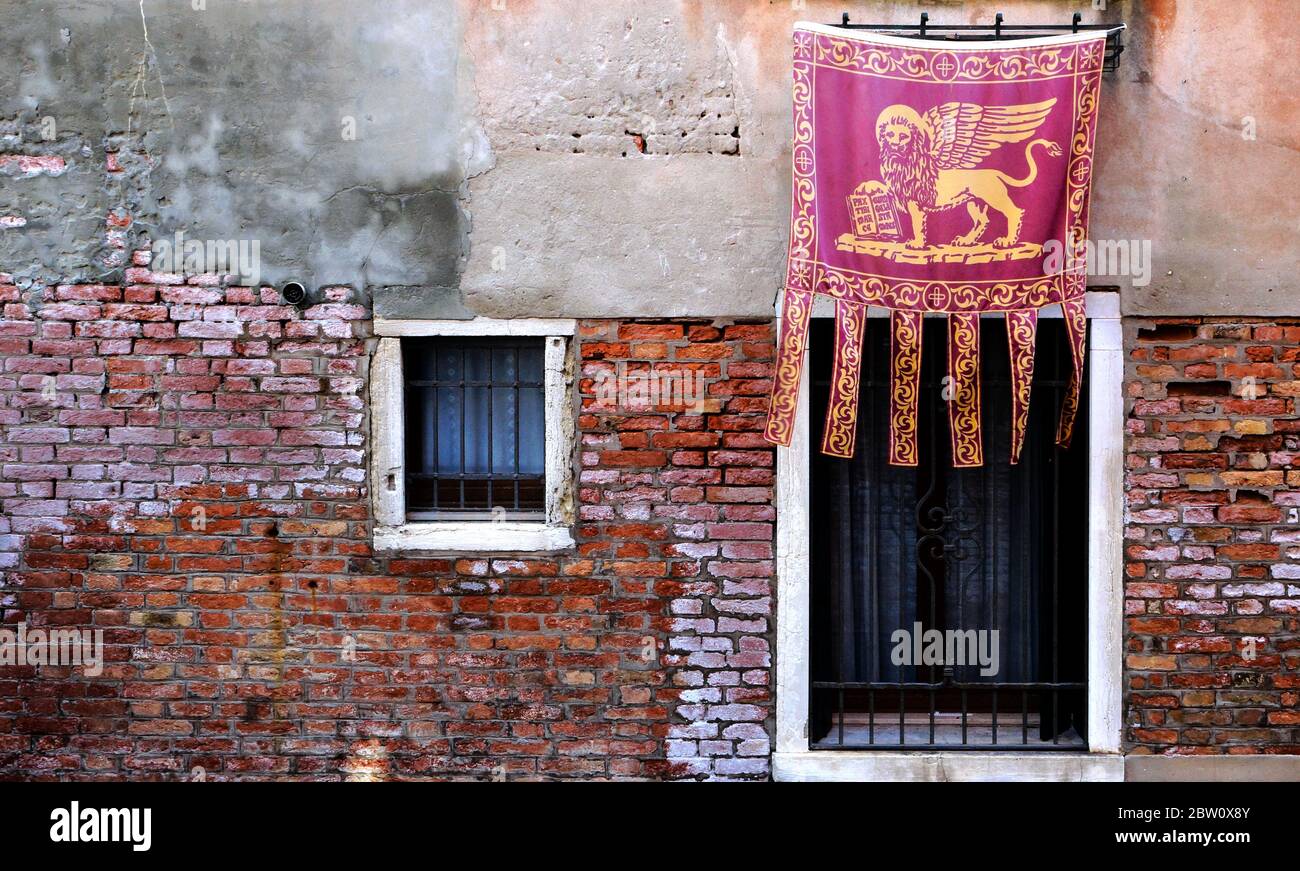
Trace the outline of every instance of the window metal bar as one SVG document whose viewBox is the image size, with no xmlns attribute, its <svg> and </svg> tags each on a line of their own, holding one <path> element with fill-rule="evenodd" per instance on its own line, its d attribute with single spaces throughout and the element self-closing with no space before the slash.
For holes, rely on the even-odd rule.
<svg viewBox="0 0 1300 871">
<path fill-rule="evenodd" d="M 1059 713 L 1059 705 L 1058 707 L 1059 696 L 1058 691 L 1054 689 L 1052 692 L 1052 724 L 1051 729 L 1053 734 L 1052 739 L 1053 744 L 1058 743 L 1060 734 Z"/>
<path fill-rule="evenodd" d="M 906 744 L 906 736 L 905 715 L 906 709 L 905 696 L 903 687 L 901 667 L 900 668 L 900 681 L 898 686 L 899 696 L 899 742 L 900 746 Z"/>
<path fill-rule="evenodd" d="M 495 356 L 490 349 L 487 354 L 489 384 L 486 389 L 486 399 L 488 428 L 486 446 L 488 475 L 487 486 L 487 506 L 490 511 L 495 510 L 493 473 L 495 472 L 495 448 L 493 427 L 495 414 L 494 378 L 495 372 Z M 519 468 L 516 463 L 515 469 Z"/>
<path fill-rule="evenodd" d="M 447 509 L 436 511 L 415 509 L 407 512 L 408 519 L 412 521 L 461 521 L 490 522 L 492 519 L 491 515 L 480 510 L 474 510 L 470 509 L 461 511 Z M 521 510 L 513 514 L 510 519 L 514 521 L 540 521 L 545 519 L 545 513 L 541 511 L 535 511 Z"/>
<path fill-rule="evenodd" d="M 997 745 L 998 715 L 998 693 L 997 689 L 993 689 L 991 702 L 992 708 L 992 716 L 991 741 L 993 745 Z"/>
<path fill-rule="evenodd" d="M 880 452 L 872 451 L 871 486 L 867 488 L 868 509 L 872 524 L 873 532 L 872 545 L 879 555 L 884 515 L 879 494 L 882 477 L 880 468 L 881 458 Z M 869 584 L 871 622 L 873 626 L 873 633 L 880 631 L 879 596 L 879 584 Z M 869 673 L 874 676 L 879 676 L 879 644 L 872 643 L 869 652 Z M 869 342 L 864 329 L 859 356 L 859 360 L 868 365 L 873 361 L 868 355 L 874 345 Z M 869 425 L 865 432 L 875 435 L 877 423 L 877 402 L 868 402 L 869 416 Z M 859 442 L 864 431 L 860 424 L 856 434 Z M 879 568 L 878 562 L 873 568 Z"/>
<path fill-rule="evenodd" d="M 437 386 L 424 392 L 428 401 L 432 402 L 433 406 L 431 416 L 433 423 L 433 465 L 436 469 L 440 462 L 440 402 L 441 390 Z M 434 510 L 438 510 L 440 497 L 439 488 L 435 485 L 432 489 Z M 434 353 L 433 360 L 435 375 L 437 374 L 439 365 L 436 353 Z"/>
<path fill-rule="evenodd" d="M 466 469 L 465 446 L 466 412 L 469 398 L 467 392 L 462 389 L 460 406 L 461 412 L 461 418 L 459 431 L 460 441 L 460 468 L 459 491 L 459 502 L 461 507 L 465 507 L 465 479 Z M 461 368 L 462 378 L 465 374 L 467 363 L 467 347 L 461 346 Z"/>
<path fill-rule="evenodd" d="M 1052 679 L 1054 683 L 1058 679 L 1059 651 L 1060 644 L 1059 631 L 1059 602 L 1060 506 L 1059 499 L 1052 499 L 1052 506 Z M 1061 732 L 1059 717 L 1059 693 L 1054 689 L 1052 693 L 1052 701 L 1053 713 L 1051 727 L 1053 734 L 1053 744 L 1057 743 Z M 1054 444 L 1053 479 L 1053 493 L 1060 493 L 1060 481 L 1061 449 Z"/>
<path fill-rule="evenodd" d="M 969 752 L 997 750 L 1001 751 L 1058 753 L 1067 752 L 1080 752 L 1082 745 L 1072 745 L 1064 744 L 1057 746 L 1050 744 L 1001 744 L 996 747 L 990 744 L 977 743 L 957 744 L 937 743 L 933 744 L 917 743 L 909 743 L 907 749 L 913 751 Z M 833 752 L 844 750 L 878 750 L 887 749 L 894 752 L 898 749 L 895 745 L 887 745 L 879 743 L 873 745 L 860 741 L 856 741 L 830 747 L 820 747 L 815 749 Z"/>
<path fill-rule="evenodd" d="M 842 745 L 845 743 L 844 737 L 845 721 L 845 701 L 844 690 L 840 689 L 838 693 L 838 708 L 839 712 L 838 723 L 838 743 Z"/>
<path fill-rule="evenodd" d="M 1031 594 L 1029 578 L 1031 577 L 1031 554 L 1026 542 L 1022 540 L 1018 558 L 1020 563 L 1020 618 L 1027 623 L 1027 617 L 1031 612 Z M 1027 664 L 1031 662 L 1031 644 L 1030 633 L 1027 626 L 1020 634 L 1021 662 Z M 1029 475 L 1021 475 L 1020 496 L 1023 504 L 1030 504 L 1030 496 L 1033 491 Z M 1025 447 L 1036 455 L 1039 451 L 1038 443 L 1027 438 Z M 1053 390 L 1053 399 L 1057 399 L 1057 392 Z M 1058 407 L 1054 400 L 1052 408 Z"/>
<path fill-rule="evenodd" d="M 931 688 L 929 692 L 929 714 L 928 718 L 929 724 L 929 740 L 932 745 L 935 741 L 935 722 L 936 706 L 935 689 Z"/>
<path fill-rule="evenodd" d="M 851 24 L 848 13 L 843 13 L 840 22 L 829 26 L 853 30 L 863 30 L 881 33 L 901 34 L 916 38 L 938 41 L 978 39 L 1015 40 L 1066 32 L 1078 33 L 1082 31 L 1104 33 L 1106 38 L 1102 66 L 1104 72 L 1112 72 L 1118 69 L 1124 48 L 1122 36 L 1126 24 L 1081 24 L 1082 13 L 1075 12 L 1069 25 L 1042 24 L 1026 25 L 1002 24 L 1002 14 L 998 12 L 993 25 L 977 24 L 940 25 L 928 23 L 928 13 L 922 13 L 919 25 L 893 24 Z"/>
<path fill-rule="evenodd" d="M 1027 681 L 993 682 L 962 681 L 938 682 L 908 681 L 900 683 L 895 681 L 878 682 L 870 681 L 819 681 L 812 681 L 812 688 L 819 689 L 872 690 L 899 689 L 916 691 L 934 689 L 947 689 L 976 691 L 1003 690 L 1046 691 L 1056 690 L 1063 691 L 1080 690 L 1086 687 L 1086 681 L 1035 682 Z"/>
<path fill-rule="evenodd" d="M 515 384 L 513 388 L 513 394 L 515 414 L 514 421 L 514 469 L 517 474 L 521 467 L 520 456 L 520 431 L 522 427 L 522 420 L 520 394 L 520 381 L 522 373 L 522 366 L 517 348 L 510 351 L 514 356 L 514 364 Z M 516 476 L 512 488 L 513 503 L 516 510 L 520 507 L 521 500 L 519 480 Z"/>
<path fill-rule="evenodd" d="M 528 481 L 533 480 L 541 480 L 545 477 L 541 474 L 503 473 L 492 475 L 485 473 L 474 473 L 470 472 L 462 473 L 441 474 L 434 472 L 410 472 L 407 477 L 422 479 L 455 478 L 463 478 L 469 481 L 495 479 L 499 481 L 514 478 Z"/>
<path fill-rule="evenodd" d="M 910 666 L 901 664 L 897 666 L 898 699 L 899 719 L 899 745 L 906 745 L 905 714 L 906 707 L 903 686 L 907 674 L 906 670 L 910 667 L 914 675 L 919 672 L 918 665 L 914 663 Z M 900 557 L 898 561 L 900 574 L 899 583 L 898 608 L 898 626 L 905 626 L 905 608 L 907 584 L 907 579 L 903 570 L 904 560 Z"/>
</svg>

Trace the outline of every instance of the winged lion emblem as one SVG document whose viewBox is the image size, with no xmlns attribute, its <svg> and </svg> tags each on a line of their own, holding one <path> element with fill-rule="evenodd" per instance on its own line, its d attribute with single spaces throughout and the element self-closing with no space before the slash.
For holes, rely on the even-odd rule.
<svg viewBox="0 0 1300 871">
<path fill-rule="evenodd" d="M 1024 154 L 1029 167 L 1027 175 L 1017 179 L 999 170 L 977 168 L 988 155 L 1004 144 L 1020 142 L 1032 137 L 1053 109 L 1056 97 L 1041 102 L 1006 106 L 984 106 L 963 102 L 942 103 L 921 114 L 910 106 L 894 103 L 880 112 L 875 126 L 880 152 L 880 171 L 899 209 L 910 218 L 911 236 L 904 241 L 907 248 L 926 248 L 926 215 L 964 204 L 972 221 L 971 229 L 950 243 L 959 246 L 977 246 L 989 223 L 989 208 L 1001 214 L 1006 219 L 1006 234 L 995 239 L 992 244 L 999 249 L 1017 246 L 1024 212 L 1012 199 L 1009 188 L 1022 188 L 1034 183 L 1038 170 L 1032 149 L 1041 145 L 1049 156 L 1060 156 L 1061 148 L 1049 139 L 1035 138 L 1025 146 Z"/>
</svg>

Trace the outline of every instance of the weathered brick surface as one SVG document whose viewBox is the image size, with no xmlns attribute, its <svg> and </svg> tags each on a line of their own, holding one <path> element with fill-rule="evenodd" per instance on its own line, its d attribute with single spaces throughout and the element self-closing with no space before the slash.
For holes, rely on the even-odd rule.
<svg viewBox="0 0 1300 871">
<path fill-rule="evenodd" d="M 1126 565 L 1126 623 L 1127 741 L 1133 753 L 1300 753 L 1300 515 L 1300 422 L 1295 401 L 1300 394 L 1300 319 L 1164 319 L 1127 322 L 1128 370 Z"/>
<path fill-rule="evenodd" d="M 662 627 L 667 646 L 662 658 L 669 675 L 665 686 L 654 688 L 651 701 L 674 712 L 665 731 L 667 753 L 675 776 L 762 777 L 768 776 L 772 711 L 775 451 L 760 435 L 765 421 L 774 333 L 769 323 L 742 323 L 720 326 L 703 323 L 624 324 L 591 320 L 581 326 L 583 412 L 580 417 L 579 548 L 583 555 L 601 558 L 617 578 L 617 592 L 625 597 L 644 597 L 651 621 L 641 622 L 632 606 L 620 609 L 635 622 L 628 628 Z M 672 402 L 683 396 L 660 395 L 662 410 L 602 410 L 595 384 L 618 374 L 620 365 L 625 375 L 659 377 L 701 372 L 708 390 L 700 406 L 674 412 Z"/>
<path fill-rule="evenodd" d="M 577 547 L 571 552 L 543 555 L 372 555 L 365 469 L 368 312 L 342 287 L 303 312 L 283 305 L 273 291 L 214 285 L 209 277 L 154 274 L 139 256 L 125 286 L 59 286 L 24 295 L 0 283 L 0 572 L 4 623 L 104 629 L 108 662 L 98 678 L 67 668 L 0 667 L 0 777 L 185 779 L 199 766 L 208 779 L 296 777 L 667 777 L 766 778 L 770 751 L 774 453 L 760 438 L 773 336 L 769 323 L 585 321 L 576 343 L 581 362 Z M 603 366 L 703 368 L 709 393 L 702 410 L 593 408 L 593 380 Z"/>
<path fill-rule="evenodd" d="M 577 548 L 554 555 L 372 556 L 365 489 L 367 313 L 343 288 L 301 313 L 273 294 L 138 270 L 128 286 L 75 285 L 46 288 L 37 302 L 0 283 L 0 563 L 5 624 L 104 628 L 111 662 L 97 679 L 62 669 L 0 668 L 0 776 L 185 778 L 198 765 L 211 777 L 767 777 L 771 727 L 774 452 L 760 438 L 772 347 L 770 323 L 584 321 L 577 342 L 580 370 Z M 1292 462 L 1300 452 L 1300 322 L 1160 320 L 1130 322 L 1126 623 L 1127 739 L 1132 752 L 1251 753 L 1300 751 L 1300 472 Z M 624 372 L 701 371 L 708 389 L 702 409 L 600 407 L 595 379 Z"/>
</svg>

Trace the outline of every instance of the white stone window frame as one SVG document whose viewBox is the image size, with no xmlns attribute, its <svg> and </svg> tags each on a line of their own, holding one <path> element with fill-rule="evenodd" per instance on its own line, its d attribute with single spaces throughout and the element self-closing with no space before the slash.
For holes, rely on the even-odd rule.
<svg viewBox="0 0 1300 871">
<path fill-rule="evenodd" d="M 373 545 L 376 552 L 530 552 L 563 550 L 574 545 L 573 461 L 575 452 L 575 418 L 572 389 L 573 371 L 569 346 L 576 332 L 576 320 L 531 318 L 499 319 L 480 317 L 462 320 L 375 319 L 374 330 L 379 339 L 370 370 L 370 435 L 371 439 L 370 488 L 374 522 Z M 543 520 L 514 521 L 510 520 L 406 520 L 405 467 L 404 384 L 401 345 L 403 337 L 508 337 L 535 336 L 544 338 L 545 511 Z"/>
<path fill-rule="evenodd" d="M 1090 468 L 1089 472 L 1088 609 L 1088 750 L 1084 752 L 811 750 L 809 741 L 808 718 L 810 692 L 809 527 L 810 483 L 809 366 L 803 368 L 800 402 L 790 448 L 777 448 L 777 731 L 773 767 L 774 779 L 794 781 L 946 781 L 971 780 L 1076 781 L 1123 781 L 1122 742 L 1123 602 L 1124 358 L 1119 293 L 1090 290 L 1087 295 L 1089 372 L 1085 384 L 1088 394 Z M 819 297 L 813 317 L 833 317 L 833 305 Z M 1040 310 L 1040 317 L 1060 317 L 1059 305 Z M 872 308 L 870 316 L 888 316 L 885 310 Z"/>
</svg>

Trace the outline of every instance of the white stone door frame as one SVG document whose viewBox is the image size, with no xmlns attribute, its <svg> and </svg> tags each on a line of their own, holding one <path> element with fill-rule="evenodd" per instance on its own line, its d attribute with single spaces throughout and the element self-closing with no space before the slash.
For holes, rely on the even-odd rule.
<svg viewBox="0 0 1300 871">
<path fill-rule="evenodd" d="M 1085 388 L 1088 392 L 1090 469 L 1088 564 L 1088 752 L 1074 752 L 810 751 L 808 733 L 810 686 L 808 647 L 810 628 L 809 597 L 809 366 L 803 368 L 800 402 L 790 448 L 777 448 L 777 622 L 776 747 L 773 759 L 774 777 L 786 780 L 1122 780 L 1122 655 L 1123 581 L 1122 573 L 1124 356 L 1118 292 L 1089 292 L 1087 296 L 1089 372 Z M 813 317 L 833 315 L 833 307 L 823 303 L 815 308 Z M 1041 317 L 1060 317 L 1059 305 L 1042 310 Z"/>
</svg>

